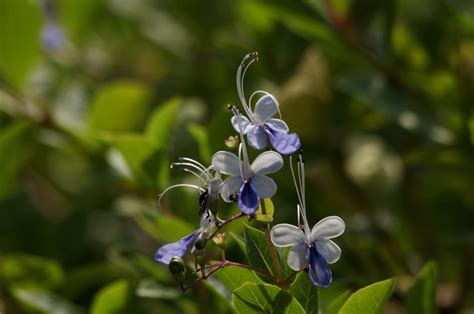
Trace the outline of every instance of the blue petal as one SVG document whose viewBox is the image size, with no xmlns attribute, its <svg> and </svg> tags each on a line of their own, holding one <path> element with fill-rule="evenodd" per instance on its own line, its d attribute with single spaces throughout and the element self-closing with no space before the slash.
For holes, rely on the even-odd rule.
<svg viewBox="0 0 474 314">
<path fill-rule="evenodd" d="M 262 127 L 254 126 L 253 125 L 248 128 L 247 138 L 250 145 L 251 146 L 256 149 L 264 149 L 267 144 L 267 137 Z"/>
<path fill-rule="evenodd" d="M 255 189 L 251 181 L 246 181 L 241 187 L 238 201 L 238 205 L 242 212 L 246 214 L 252 214 L 258 209 L 259 205 L 259 199 Z"/>
<path fill-rule="evenodd" d="M 284 132 L 277 130 L 266 124 L 265 130 L 269 138 L 271 143 L 275 150 L 284 155 L 290 155 L 297 151 L 301 147 L 301 143 L 297 134 L 295 133 L 288 134 Z"/>
<path fill-rule="evenodd" d="M 316 286 L 325 288 L 329 286 L 332 281 L 332 274 L 325 259 L 317 250 L 315 245 L 310 246 L 312 247 L 307 247 L 306 259 L 308 263 L 308 272 L 309 278 L 312 282 Z"/>
<path fill-rule="evenodd" d="M 155 260 L 161 263 L 168 265 L 173 257 L 176 256 L 184 258 L 188 250 L 190 245 L 196 240 L 199 235 L 199 232 L 194 232 L 176 242 L 167 244 L 159 248 L 155 255 Z"/>
</svg>

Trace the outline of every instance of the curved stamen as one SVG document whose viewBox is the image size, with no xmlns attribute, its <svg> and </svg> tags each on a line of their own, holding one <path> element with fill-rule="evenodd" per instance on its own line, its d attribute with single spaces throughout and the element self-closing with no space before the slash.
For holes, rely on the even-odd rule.
<svg viewBox="0 0 474 314">
<path fill-rule="evenodd" d="M 273 96 L 273 95 L 265 91 L 261 90 L 256 90 L 258 91 L 253 92 L 250 97 L 249 100 L 249 107 L 251 110 L 255 110 L 255 105 L 253 109 L 252 108 L 252 101 L 253 97 L 257 94 L 263 94 L 271 96 Z M 275 97 L 275 99 L 279 116 L 280 119 L 282 119 L 282 115 L 280 110 L 280 106 L 278 102 Z"/>
<path fill-rule="evenodd" d="M 203 177 L 199 175 L 195 172 L 187 168 L 183 168 L 182 170 L 184 171 L 192 174 L 196 177 L 205 185 L 207 185 L 207 182 L 202 178 Z"/>
<path fill-rule="evenodd" d="M 243 85 L 245 74 L 247 70 L 253 62 L 257 61 L 258 60 L 258 56 L 257 52 L 252 52 L 254 53 L 247 54 L 243 59 L 240 65 L 239 66 L 236 77 L 237 88 L 238 94 L 245 112 L 248 115 L 249 119 L 252 119 L 252 112 L 245 99 L 244 88 L 243 90 Z"/>
<path fill-rule="evenodd" d="M 207 168 L 204 165 L 197 161 L 193 159 L 186 157 L 179 157 L 178 159 L 181 161 L 185 161 L 194 163 L 198 166 L 204 170 Z"/>
<path fill-rule="evenodd" d="M 165 194 L 166 193 L 170 190 L 176 188 L 181 187 L 185 187 L 197 189 L 201 192 L 202 192 L 206 191 L 202 188 L 196 185 L 190 184 L 177 184 L 167 188 L 161 193 L 159 195 L 158 204 L 161 208 L 161 200 Z"/>
<path fill-rule="evenodd" d="M 295 174 L 293 167 L 292 157 L 290 154 L 290 168 L 292 176 L 293 182 L 294 183 L 297 194 L 298 199 L 300 204 L 304 204 L 302 200 L 302 196 L 299 189 L 299 186 L 298 186 Z"/>
<path fill-rule="evenodd" d="M 193 163 L 187 162 L 176 162 L 171 164 L 171 168 L 173 168 L 173 166 L 186 166 L 191 167 L 199 171 L 201 175 L 205 175 L 207 180 L 212 181 L 212 179 L 207 171 L 206 170 L 208 169 L 202 169 Z"/>
</svg>

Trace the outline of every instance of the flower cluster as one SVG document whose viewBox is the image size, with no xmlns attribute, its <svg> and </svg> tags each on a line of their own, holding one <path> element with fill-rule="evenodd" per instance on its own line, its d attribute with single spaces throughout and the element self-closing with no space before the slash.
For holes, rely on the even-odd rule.
<svg viewBox="0 0 474 314">
<path fill-rule="evenodd" d="M 233 114 L 231 122 L 235 130 L 239 133 L 240 143 L 236 154 L 226 151 L 219 151 L 213 155 L 211 165 L 207 167 L 190 158 L 182 158 L 171 166 L 179 166 L 199 179 L 201 185 L 179 184 L 170 187 L 161 194 L 160 199 L 169 190 L 178 187 L 187 187 L 197 189 L 200 193 L 198 201 L 199 205 L 200 225 L 197 230 L 177 241 L 160 247 L 155 255 L 155 260 L 168 266 L 183 288 L 182 283 L 185 266 L 183 260 L 190 251 L 196 258 L 196 269 L 198 263 L 203 276 L 195 282 L 205 279 L 217 270 L 226 266 L 236 266 L 251 268 L 250 266 L 225 260 L 224 252 L 222 263 L 211 266 L 205 266 L 205 248 L 208 240 L 214 240 L 218 245 L 223 243 L 216 240 L 218 233 L 223 226 L 241 217 L 255 218 L 255 214 L 263 200 L 272 198 L 277 191 L 277 183 L 267 175 L 278 172 L 284 165 L 283 155 L 290 156 L 290 166 L 299 201 L 297 208 L 298 226 L 287 224 L 278 224 L 271 229 L 265 224 L 269 234 L 268 245 L 276 253 L 275 247 L 291 247 L 287 261 L 290 268 L 296 271 L 307 270 L 312 284 L 321 287 L 326 287 L 333 281 L 328 265 L 337 261 L 342 253 L 340 249 L 331 239 L 344 233 L 345 225 L 341 218 L 335 216 L 324 218 L 310 230 L 306 213 L 304 174 L 304 161 L 301 150 L 297 159 L 298 177 L 295 176 L 291 155 L 300 150 L 301 143 L 296 133 L 290 133 L 287 124 L 282 120 L 278 102 L 274 96 L 264 91 L 256 91 L 246 100 L 243 87 L 245 74 L 250 65 L 258 60 L 257 53 L 252 53 L 245 56 L 238 69 L 236 78 L 238 95 L 245 115 L 235 106 L 229 106 Z M 218 219 L 219 198 L 227 202 L 236 202 L 241 212 L 225 220 Z M 265 151 L 250 162 L 246 140 L 252 148 L 262 150 L 270 143 L 274 150 Z M 256 95 L 261 95 L 253 107 L 252 100 Z M 206 273 L 205 269 L 213 267 L 210 273 Z M 278 113 L 280 119 L 272 117 Z M 227 176 L 224 181 L 221 176 Z M 299 225 L 302 218 L 303 224 Z"/>
</svg>

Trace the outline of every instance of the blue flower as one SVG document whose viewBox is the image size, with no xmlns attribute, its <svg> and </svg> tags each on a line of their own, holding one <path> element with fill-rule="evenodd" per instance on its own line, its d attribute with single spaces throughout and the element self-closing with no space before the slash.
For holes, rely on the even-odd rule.
<svg viewBox="0 0 474 314">
<path fill-rule="evenodd" d="M 289 129 L 286 123 L 280 119 L 272 118 L 277 112 L 280 113 L 278 102 L 274 96 L 264 91 L 257 91 L 252 94 L 249 99 L 249 104 L 247 104 L 244 94 L 243 87 L 244 76 L 249 66 L 258 59 L 256 52 L 245 56 L 237 72 L 237 88 L 239 97 L 247 117 L 243 116 L 234 115 L 231 120 L 232 125 L 237 132 L 240 132 L 242 126 L 242 132 L 246 135 L 250 145 L 257 149 L 262 149 L 266 147 L 269 141 L 275 150 L 284 155 L 290 155 L 300 148 L 301 144 L 298 135 L 295 133 L 288 134 Z M 253 112 L 251 107 L 252 103 L 252 98 L 258 94 L 263 94 L 263 96 L 257 100 Z"/>
<path fill-rule="evenodd" d="M 320 287 L 328 287 L 332 281 L 332 275 L 328 265 L 337 262 L 341 255 L 341 249 L 330 239 L 341 235 L 345 229 L 344 221 L 340 217 L 334 216 L 327 217 L 318 222 L 310 231 L 305 215 L 301 212 L 304 223 L 304 231 L 298 227 L 290 224 L 280 224 L 273 227 L 271 231 L 271 239 L 273 244 L 278 247 L 286 247 L 291 246 L 287 261 L 290 268 L 296 271 L 302 270 L 308 267 L 308 271 L 309 277 L 313 284 Z"/>
<path fill-rule="evenodd" d="M 159 248 L 155 254 L 155 260 L 160 263 L 168 265 L 173 257 L 181 257 L 183 260 L 190 248 L 195 242 L 197 240 L 201 238 L 206 238 L 210 236 L 212 228 L 215 224 L 215 219 L 210 211 L 206 210 L 201 216 L 200 228 L 192 233 L 186 236 L 175 242 L 167 244 Z"/>
<path fill-rule="evenodd" d="M 283 159 L 280 154 L 272 151 L 268 151 L 260 154 L 250 166 L 245 148 L 245 143 L 241 143 L 240 150 L 244 156 L 242 160 L 234 154 L 226 151 L 220 151 L 215 154 L 212 159 L 212 165 L 222 173 L 230 176 L 222 183 L 220 191 L 222 198 L 227 202 L 232 202 L 234 197 L 238 192 L 238 205 L 242 212 L 249 215 L 255 213 L 259 206 L 259 198 L 272 198 L 277 189 L 276 182 L 265 175 L 276 172 L 283 167 Z"/>
<path fill-rule="evenodd" d="M 320 287 L 328 287 L 332 281 L 332 273 L 327 265 L 337 262 L 341 255 L 341 249 L 330 239 L 340 236 L 345 231 L 345 223 L 340 217 L 334 216 L 327 217 L 318 222 L 311 230 L 309 227 L 306 214 L 304 173 L 304 160 L 301 152 L 298 161 L 298 179 L 296 179 L 290 156 L 290 167 L 300 204 L 297 205 L 298 225 L 300 225 L 300 216 L 303 221 L 303 228 L 289 224 L 280 224 L 273 227 L 270 234 L 272 243 L 277 247 L 287 247 L 291 246 L 288 256 L 287 263 L 293 270 L 298 271 L 307 268 L 309 277 L 313 284 Z"/>
</svg>

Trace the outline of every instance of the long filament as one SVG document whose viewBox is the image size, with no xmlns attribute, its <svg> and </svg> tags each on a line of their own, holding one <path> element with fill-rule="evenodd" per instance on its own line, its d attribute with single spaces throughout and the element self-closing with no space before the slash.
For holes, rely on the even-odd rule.
<svg viewBox="0 0 474 314">
<path fill-rule="evenodd" d="M 170 190 L 176 188 L 180 187 L 184 187 L 193 188 L 199 190 L 200 192 L 204 192 L 205 190 L 202 188 L 196 185 L 190 184 L 177 184 L 167 188 L 160 194 L 159 195 L 158 203 L 161 208 L 161 200 L 165 194 L 166 193 Z"/>
</svg>

